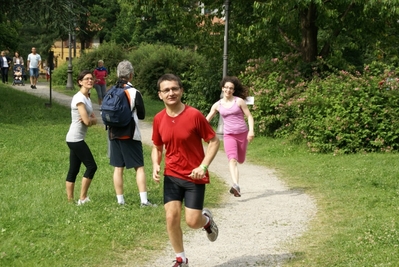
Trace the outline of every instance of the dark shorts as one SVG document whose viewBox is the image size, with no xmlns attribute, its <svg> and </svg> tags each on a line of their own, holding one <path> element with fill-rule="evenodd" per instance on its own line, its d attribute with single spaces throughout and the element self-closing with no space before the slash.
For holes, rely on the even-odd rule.
<svg viewBox="0 0 399 267">
<path fill-rule="evenodd" d="M 143 150 L 142 146 L 142 142 L 130 139 L 125 140 L 110 140 L 110 165 L 117 167 L 126 167 L 127 169 L 140 167 L 144 166 Z"/>
<path fill-rule="evenodd" d="M 201 210 L 203 209 L 205 193 L 205 184 L 195 184 L 191 182 L 181 179 L 170 176 L 164 176 L 164 204 L 165 204 L 171 201 L 178 201 L 183 202 L 184 198 L 185 207 L 193 209 Z"/>
</svg>

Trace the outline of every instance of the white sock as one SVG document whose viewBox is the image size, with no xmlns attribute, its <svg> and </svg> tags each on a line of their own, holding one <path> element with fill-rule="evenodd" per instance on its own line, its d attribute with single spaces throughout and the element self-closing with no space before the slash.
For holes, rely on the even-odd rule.
<svg viewBox="0 0 399 267">
<path fill-rule="evenodd" d="M 176 258 L 180 257 L 182 259 L 183 263 L 186 263 L 186 258 L 184 250 L 183 252 L 177 253 L 176 254 Z"/>
<path fill-rule="evenodd" d="M 141 203 L 145 203 L 144 204 L 148 202 L 147 193 L 148 192 L 140 192 L 140 195 Z"/>
<path fill-rule="evenodd" d="M 206 220 L 206 224 L 202 227 L 204 227 L 210 222 L 210 218 L 209 217 L 204 215 L 205 216 L 207 221 Z"/>
<path fill-rule="evenodd" d="M 118 203 L 121 204 L 125 204 L 124 197 L 123 195 L 116 195 Z"/>
</svg>

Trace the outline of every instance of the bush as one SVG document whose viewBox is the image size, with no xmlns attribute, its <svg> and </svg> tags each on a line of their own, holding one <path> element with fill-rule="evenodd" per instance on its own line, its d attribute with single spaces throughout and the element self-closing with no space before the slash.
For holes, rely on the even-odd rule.
<svg viewBox="0 0 399 267">
<path fill-rule="evenodd" d="M 285 79 L 291 75 L 286 71 L 285 76 L 275 72 L 267 72 L 268 63 L 263 66 L 250 65 L 251 69 L 242 75 L 242 80 L 251 85 L 250 90 L 255 97 L 255 104 L 251 109 L 255 120 L 256 134 L 289 138 L 293 141 L 305 142 L 311 151 L 318 152 L 352 153 L 362 151 L 390 151 L 399 149 L 399 109 L 397 104 L 399 100 L 398 79 L 394 78 L 394 71 L 384 71 L 378 63 L 367 66 L 362 74 L 357 71 L 354 75 L 344 71 L 322 78 L 315 76 L 309 81 L 302 81 L 298 79 Z"/>
<path fill-rule="evenodd" d="M 293 103 L 298 115 L 293 124 L 291 135 L 303 138 L 312 151 L 343 153 L 350 153 L 362 151 L 386 151 L 399 150 L 399 109 L 397 104 L 399 100 L 399 90 L 387 90 L 379 85 L 380 79 L 367 74 L 356 76 L 343 71 L 338 75 L 333 75 L 323 80 L 314 80 L 308 84 L 306 89 L 297 100 L 302 100 Z"/>
<path fill-rule="evenodd" d="M 107 80 L 107 85 L 115 84 L 116 80 L 116 71 L 117 64 L 128 56 L 128 51 L 121 46 L 113 42 L 109 43 L 104 42 L 99 47 L 92 50 L 86 51 L 80 58 L 76 58 L 72 60 L 73 70 L 73 79 L 74 83 L 79 73 L 83 70 L 93 70 L 97 67 L 97 63 L 100 59 L 104 60 L 104 65 L 107 69 L 110 74 Z M 55 69 L 52 75 L 52 79 L 55 85 L 65 85 L 67 81 L 67 77 L 68 61 L 62 65 Z"/>
<path fill-rule="evenodd" d="M 193 106 L 204 112 L 209 111 L 210 106 L 214 100 L 220 93 L 218 86 L 219 79 L 221 79 L 210 63 L 203 57 L 194 51 L 187 49 L 182 49 L 169 45 L 162 44 L 156 45 L 145 44 L 132 51 L 129 55 L 129 59 L 135 67 L 135 77 L 133 81 L 134 85 L 143 93 L 155 99 L 158 99 L 157 90 L 157 81 L 164 73 L 173 73 L 181 78 L 185 92 L 183 101 L 188 104 Z"/>
</svg>

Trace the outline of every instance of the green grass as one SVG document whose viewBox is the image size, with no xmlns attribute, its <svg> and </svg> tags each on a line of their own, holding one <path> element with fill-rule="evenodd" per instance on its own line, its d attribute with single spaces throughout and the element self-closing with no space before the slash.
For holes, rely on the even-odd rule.
<svg viewBox="0 0 399 267">
<path fill-rule="evenodd" d="M 67 202 L 65 188 L 65 179 L 68 168 L 69 150 L 65 142 L 65 136 L 68 130 L 70 121 L 70 109 L 56 103 L 50 108 L 45 108 L 45 100 L 0 85 L 3 101 L 0 102 L 0 152 L 0 266 L 123 266 L 130 261 L 138 262 L 149 258 L 167 245 L 167 238 L 162 201 L 162 185 L 151 181 L 152 169 L 149 146 L 144 148 L 149 199 L 160 207 L 144 209 L 139 207 L 139 195 L 135 181 L 134 170 L 125 170 L 125 197 L 127 205 L 117 206 L 112 179 L 113 168 L 108 163 L 106 133 L 102 126 L 94 126 L 89 129 L 86 141 L 91 149 L 99 167 L 89 191 L 92 202 L 80 207 Z M 214 178 L 211 186 L 207 186 L 206 206 L 215 207 L 220 200 L 221 192 L 225 191 L 225 184 Z M 82 179 L 78 177 L 75 192 L 77 199 Z M 82 165 L 80 177 L 85 169 Z"/>
<path fill-rule="evenodd" d="M 317 201 L 318 210 L 316 218 L 311 222 L 310 229 L 300 240 L 293 245 L 288 245 L 297 257 L 286 266 L 397 266 L 399 259 L 399 210 L 398 206 L 399 198 L 399 154 L 362 154 L 338 156 L 308 153 L 304 147 L 289 144 L 281 140 L 275 140 L 263 138 L 256 138 L 249 148 L 248 156 L 253 162 L 275 168 L 281 178 L 293 188 L 299 188 L 313 197 Z"/>
<path fill-rule="evenodd" d="M 69 124 L 70 109 L 55 104 L 51 109 L 44 108 L 44 100 L 15 91 L 0 86 L 4 101 L 0 102 L 0 124 L 3 128 L 0 132 L 0 202 L 0 266 L 59 266 L 61 261 L 63 266 L 113 266 L 122 265 L 132 259 L 144 259 L 154 254 L 166 244 L 166 235 L 163 208 L 142 210 L 138 206 L 138 193 L 133 177 L 134 171 L 128 171 L 125 180 L 126 198 L 131 204 L 124 207 L 116 207 L 112 179 L 112 170 L 106 157 L 106 136 L 102 127 L 93 127 L 89 129 L 87 141 L 93 152 L 99 167 L 89 192 L 93 202 L 81 207 L 66 203 L 65 178 L 68 167 L 68 150 L 64 140 Z M 397 266 L 399 259 L 399 210 L 398 206 L 399 188 L 399 154 L 362 154 L 337 156 L 309 153 L 304 147 L 290 144 L 280 140 L 257 137 L 248 147 L 248 161 L 274 168 L 282 179 L 292 188 L 300 189 L 314 198 L 318 208 L 316 217 L 311 221 L 309 230 L 293 244 L 285 244 L 298 257 L 285 264 L 290 267 L 305 266 Z M 206 206 L 216 206 L 225 191 L 223 183 L 215 179 L 207 191 Z M 149 195 L 151 200 L 159 204 L 162 202 L 162 187 L 148 179 Z M 164 105 L 146 98 L 146 106 L 149 118 Z M 149 149 L 145 147 L 146 173 L 151 174 Z"/>
</svg>

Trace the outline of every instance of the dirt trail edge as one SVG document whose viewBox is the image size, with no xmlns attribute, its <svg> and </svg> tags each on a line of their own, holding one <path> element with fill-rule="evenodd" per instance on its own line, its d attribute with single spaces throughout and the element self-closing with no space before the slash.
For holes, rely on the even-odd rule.
<svg viewBox="0 0 399 267">
<path fill-rule="evenodd" d="M 219 229 L 219 238 L 214 242 L 209 242 L 204 231 L 191 229 L 184 233 L 185 251 L 191 267 L 216 267 L 281 266 L 285 261 L 293 256 L 287 249 L 285 245 L 302 235 L 307 229 L 308 223 L 316 213 L 317 209 L 315 201 L 309 196 L 298 190 L 291 190 L 278 178 L 273 170 L 248 163 L 239 165 L 241 194 L 242 198 L 236 198 L 227 192 L 223 202 L 219 208 L 211 210 Z M 208 169 L 231 185 L 231 180 L 226 157 L 224 151 L 219 151 L 216 157 Z M 175 256 L 172 248 L 168 242 L 163 252 L 145 266 L 172 266 Z M 13 88 L 45 98 L 49 98 L 49 90 L 48 83 L 39 83 L 36 90 L 30 88 L 29 84 L 22 86 L 13 86 Z M 139 122 L 143 138 L 143 143 L 151 145 L 151 133 L 152 129 L 150 124 Z M 70 105 L 71 97 L 52 91 L 53 101 L 66 106 Z M 97 116 L 100 119 L 98 105 L 92 104 Z M 135 263 L 126 263 L 126 266 L 135 266 Z M 250 144 L 248 149 L 252 149 Z"/>
</svg>

